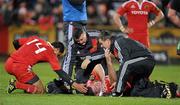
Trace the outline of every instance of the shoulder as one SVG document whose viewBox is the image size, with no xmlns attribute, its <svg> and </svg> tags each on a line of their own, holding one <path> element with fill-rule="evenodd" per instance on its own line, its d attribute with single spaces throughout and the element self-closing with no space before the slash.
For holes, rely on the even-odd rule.
<svg viewBox="0 0 180 105">
<path fill-rule="evenodd" d="M 146 3 L 148 5 L 156 7 L 156 4 L 155 3 L 151 1 L 145 0 L 144 3 Z"/>
<path fill-rule="evenodd" d="M 131 0 L 124 2 L 122 5 L 122 7 L 127 7 L 135 3 L 133 0 Z"/>
<path fill-rule="evenodd" d="M 120 35 L 115 37 L 115 41 L 113 42 L 117 42 L 116 43 L 120 45 L 118 46 L 122 45 L 123 46 L 127 44 L 125 43 L 129 40 L 132 40 L 130 38 L 122 36 L 123 35 Z"/>
<path fill-rule="evenodd" d="M 45 56 L 49 58 L 53 58 L 51 59 L 56 58 L 56 54 L 54 52 L 53 48 L 47 45 L 46 45 L 43 47 L 47 50 L 45 51 L 44 52 Z"/>
<path fill-rule="evenodd" d="M 87 33 L 90 37 L 99 37 L 101 33 L 100 31 L 96 30 L 88 30 Z"/>
<path fill-rule="evenodd" d="M 30 43 L 36 42 L 42 40 L 37 36 L 29 36 L 31 37 L 27 37 L 27 41 L 33 41 Z"/>
<path fill-rule="evenodd" d="M 41 49 L 42 48 L 46 49 L 45 53 L 47 53 L 47 55 L 54 55 L 55 54 L 53 48 L 51 44 L 50 46 L 50 43 L 43 40 L 40 41 L 41 45 Z"/>
<path fill-rule="evenodd" d="M 116 35 L 118 36 L 114 36 L 113 35 L 114 39 L 119 40 L 123 40 L 127 38 L 128 37 L 126 37 L 122 35 Z"/>
</svg>

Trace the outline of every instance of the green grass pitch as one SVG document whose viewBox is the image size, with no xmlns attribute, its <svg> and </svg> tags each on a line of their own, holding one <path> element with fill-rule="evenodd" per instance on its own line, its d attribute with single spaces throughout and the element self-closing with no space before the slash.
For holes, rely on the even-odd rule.
<svg viewBox="0 0 180 105">
<path fill-rule="evenodd" d="M 21 90 L 16 90 L 11 94 L 7 94 L 6 92 L 6 88 L 8 84 L 8 80 L 11 78 L 15 78 L 14 77 L 7 74 L 4 70 L 4 64 L 0 62 L 0 105 L 180 105 L 180 99 L 177 98 L 173 99 L 168 99 L 152 98 L 132 97 L 99 97 L 93 96 L 73 95 L 64 95 L 60 94 L 56 95 L 52 95 L 47 94 L 39 95 L 34 94 L 34 95 L 25 93 Z M 173 81 L 179 84 L 180 84 L 180 66 L 176 65 L 177 66 L 168 65 L 164 65 L 166 66 L 156 66 L 151 77 L 151 80 L 162 80 L 170 82 Z M 55 73 L 51 70 L 50 66 L 46 63 L 41 63 L 43 64 L 37 64 L 33 69 L 38 75 L 43 82 L 45 84 L 57 77 Z"/>
</svg>

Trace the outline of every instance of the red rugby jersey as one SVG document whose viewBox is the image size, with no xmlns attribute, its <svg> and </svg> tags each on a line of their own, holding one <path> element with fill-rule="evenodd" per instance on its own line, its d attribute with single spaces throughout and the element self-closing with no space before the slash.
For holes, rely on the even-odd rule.
<svg viewBox="0 0 180 105">
<path fill-rule="evenodd" d="M 25 38 L 18 39 L 19 43 L 20 43 L 21 47 L 13 53 L 11 55 L 12 58 L 17 62 L 29 65 L 31 65 L 31 66 L 41 61 L 47 62 L 50 63 L 50 64 L 53 69 L 53 70 L 57 70 L 61 69 L 61 67 L 57 57 L 55 53 L 54 52 L 53 48 L 50 44 L 36 36 L 31 36 L 33 37 Z"/>
<path fill-rule="evenodd" d="M 128 23 L 128 27 L 133 29 L 135 31 L 131 34 L 128 35 L 137 35 L 139 34 L 148 35 L 148 29 L 147 25 L 148 21 L 148 14 L 151 12 L 157 15 L 160 11 L 159 7 L 158 9 L 157 7 L 154 3 L 146 0 L 142 0 L 144 1 L 140 4 L 138 1 L 134 0 L 130 0 L 124 3 L 117 9 L 117 13 L 122 16 L 122 15 L 126 14 L 127 16 Z"/>
</svg>

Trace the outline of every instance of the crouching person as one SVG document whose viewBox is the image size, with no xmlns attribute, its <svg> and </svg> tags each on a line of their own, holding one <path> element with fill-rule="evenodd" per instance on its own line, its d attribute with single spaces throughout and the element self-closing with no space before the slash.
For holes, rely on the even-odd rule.
<svg viewBox="0 0 180 105">
<path fill-rule="evenodd" d="M 74 87 L 74 88 L 83 93 L 85 93 L 87 92 L 87 88 L 83 85 L 85 84 L 78 84 L 75 82 L 62 70 L 59 62 L 57 56 L 60 56 L 64 51 L 64 45 L 60 42 L 56 42 L 50 43 L 43 40 L 36 36 L 31 36 L 33 37 L 23 38 L 19 39 L 14 41 L 13 43 L 16 50 L 17 51 L 13 52 L 7 60 L 5 64 L 5 70 L 10 74 L 16 77 L 16 80 L 12 79 L 9 82 L 8 90 L 7 91 L 8 93 L 12 93 L 15 89 L 19 89 L 27 91 L 26 92 L 34 94 L 34 93 L 41 94 L 45 92 L 45 89 L 43 85 L 41 80 L 39 78 L 32 70 L 32 66 L 36 64 L 41 61 L 48 62 L 51 66 L 52 69 L 65 81 Z"/>
<path fill-rule="evenodd" d="M 102 31 L 104 33 L 102 37 L 101 35 L 99 41 L 101 44 L 105 49 L 105 55 L 108 67 L 108 70 L 110 66 L 112 69 L 111 56 L 110 58 L 111 52 L 115 57 L 121 64 L 117 78 L 116 84 L 114 84 L 114 91 L 111 96 L 124 96 L 127 92 L 127 82 L 130 83 L 131 89 L 128 90 L 130 94 L 128 95 L 131 96 L 135 96 L 152 97 L 156 97 L 169 98 L 178 96 L 179 93 L 177 84 L 171 83 L 165 83 L 167 84 L 155 82 L 157 83 L 154 83 L 150 82 L 149 77 L 151 74 L 155 65 L 155 61 L 153 56 L 151 52 L 144 46 L 136 41 L 133 40 L 122 36 L 111 36 L 109 32 Z"/>
</svg>

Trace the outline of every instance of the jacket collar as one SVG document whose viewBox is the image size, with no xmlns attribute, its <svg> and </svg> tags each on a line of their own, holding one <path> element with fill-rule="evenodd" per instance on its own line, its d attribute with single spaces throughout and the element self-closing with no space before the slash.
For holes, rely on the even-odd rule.
<svg viewBox="0 0 180 105">
<path fill-rule="evenodd" d="M 86 33 L 87 37 L 87 41 L 85 45 L 83 45 L 76 43 L 74 44 L 76 45 L 78 49 L 88 49 L 92 47 L 91 37 L 90 37 L 88 33 Z"/>
</svg>

